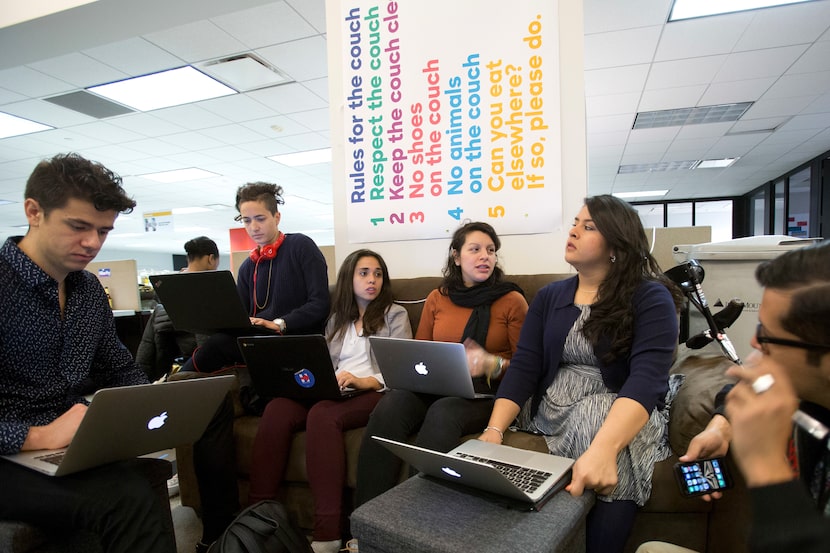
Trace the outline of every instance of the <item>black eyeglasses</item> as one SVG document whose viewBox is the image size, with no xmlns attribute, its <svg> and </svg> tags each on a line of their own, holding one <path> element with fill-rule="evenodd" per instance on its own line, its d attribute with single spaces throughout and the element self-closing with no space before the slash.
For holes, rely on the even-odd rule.
<svg viewBox="0 0 830 553">
<path fill-rule="evenodd" d="M 763 328 L 763 324 L 759 322 L 756 328 L 755 339 L 760 344 L 772 344 L 809 350 L 830 350 L 830 345 L 821 345 L 800 341 L 767 336 L 762 334 Z M 763 353 L 766 353 L 765 348 Z"/>
</svg>

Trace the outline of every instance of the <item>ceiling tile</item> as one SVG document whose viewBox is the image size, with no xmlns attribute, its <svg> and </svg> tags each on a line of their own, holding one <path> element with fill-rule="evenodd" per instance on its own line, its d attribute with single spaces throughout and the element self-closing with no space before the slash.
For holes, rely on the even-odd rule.
<svg viewBox="0 0 830 553">
<path fill-rule="evenodd" d="M 657 45 L 663 26 L 648 27 L 614 32 L 609 32 L 593 35 L 586 35 L 585 39 L 584 60 L 585 69 L 590 70 L 620 66 L 633 65 L 652 62 L 656 45 Z M 625 44 L 625 48 L 620 48 L 619 44 Z"/>
<path fill-rule="evenodd" d="M 730 53 L 752 19 L 752 15 L 747 13 L 741 13 L 718 17 L 701 18 L 672 22 L 666 25 L 660 39 L 655 55 L 655 61 L 666 61 Z"/>
<path fill-rule="evenodd" d="M 757 101 L 744 115 L 742 119 L 753 119 L 796 115 L 816 98 L 814 94 L 813 96 L 804 96 L 768 99 L 764 98 Z"/>
<path fill-rule="evenodd" d="M 84 88 L 95 85 L 121 80 L 130 76 L 86 55 L 79 53 L 72 53 L 62 56 L 29 64 L 31 68 L 76 86 L 78 88 Z"/>
<path fill-rule="evenodd" d="M 127 75 L 134 76 L 149 74 L 183 65 L 183 61 L 165 50 L 140 37 L 139 36 L 82 51 L 86 55 L 119 70 Z"/>
<path fill-rule="evenodd" d="M 323 33 L 326 31 L 325 4 L 325 0 L 285 0 L 290 5 L 308 22 L 319 32 Z"/>
<path fill-rule="evenodd" d="M 639 106 L 637 111 L 653 111 L 707 105 L 700 100 L 706 89 L 705 85 L 690 86 L 666 89 L 648 89 L 643 91 Z"/>
<path fill-rule="evenodd" d="M 642 90 L 650 67 L 649 63 L 630 66 L 616 67 L 585 71 L 585 93 L 586 97 L 625 93 L 638 92 Z"/>
<path fill-rule="evenodd" d="M 718 82 L 710 83 L 700 100 L 700 105 L 714 105 L 732 103 L 741 103 L 750 101 L 754 101 L 761 97 L 776 80 L 772 77 L 743 80 L 724 82 Z"/>
<path fill-rule="evenodd" d="M 52 95 L 72 90 L 76 87 L 66 82 L 25 66 L 21 66 L 0 71 L 0 86 L 6 89 L 28 97 L 32 97 L 37 98 Z"/>
<path fill-rule="evenodd" d="M 723 66 L 726 56 L 722 55 L 654 63 L 646 84 L 646 89 L 661 89 L 708 84 Z"/>
<path fill-rule="evenodd" d="M 593 96 L 586 99 L 586 117 L 596 117 L 623 114 L 631 114 L 636 113 L 640 97 L 640 92 L 633 93 L 601 96 Z"/>
<path fill-rule="evenodd" d="M 767 9 L 756 10 L 752 21 L 736 46 L 736 51 L 745 50 L 756 50 L 780 46 L 811 43 L 823 34 L 830 26 L 830 2 L 824 1 L 818 1 L 783 6 Z"/>
<path fill-rule="evenodd" d="M 830 71 L 821 71 L 823 72 L 803 73 L 788 75 L 783 75 L 763 96 L 764 99 L 773 99 L 804 95 L 805 93 L 816 94 L 822 94 L 830 92 Z M 830 59 L 827 66 L 830 67 Z"/>
<path fill-rule="evenodd" d="M 319 33 L 290 6 L 284 2 L 272 3 L 215 17 L 211 19 L 213 23 L 242 42 L 250 49 L 256 49 L 275 44 L 282 43 L 318 34 Z"/>
<path fill-rule="evenodd" d="M 243 52 L 247 50 L 244 44 L 208 20 L 202 20 L 163 31 L 145 35 L 144 38 L 153 44 L 168 51 L 189 63 L 193 63 L 226 56 L 235 53 Z"/>
<path fill-rule="evenodd" d="M 254 91 L 247 93 L 250 97 L 260 102 L 281 114 L 287 114 L 305 111 L 327 107 L 325 102 L 319 96 L 308 94 L 308 89 L 297 83 L 283 85 Z"/>
<path fill-rule="evenodd" d="M 667 20 L 671 6 L 671 0 L 638 0 L 637 9 L 631 9 L 631 5 L 624 2 L 588 1 L 583 4 L 586 35 L 626 29 L 633 29 L 651 26 L 662 26 Z"/>
<path fill-rule="evenodd" d="M 258 49 L 257 53 L 296 81 L 324 78 L 328 73 L 326 39 L 320 36 L 312 37 Z"/>
<path fill-rule="evenodd" d="M 729 55 L 712 81 L 717 82 L 727 82 L 761 78 L 766 77 L 777 77 L 789 68 L 793 63 L 806 49 L 807 45 L 798 45 L 754 51 L 733 53 Z"/>
</svg>

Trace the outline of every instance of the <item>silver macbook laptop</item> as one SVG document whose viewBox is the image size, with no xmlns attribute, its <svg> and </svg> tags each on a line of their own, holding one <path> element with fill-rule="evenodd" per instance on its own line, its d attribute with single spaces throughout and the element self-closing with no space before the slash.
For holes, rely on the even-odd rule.
<svg viewBox="0 0 830 553">
<path fill-rule="evenodd" d="M 275 335 L 273 336 L 247 336 L 238 338 L 239 347 L 247 366 L 254 389 L 261 396 L 267 398 L 283 397 L 295 399 L 323 400 L 328 399 L 344 399 L 365 392 L 351 388 L 340 389 L 332 363 L 325 337 L 321 335 Z"/>
<path fill-rule="evenodd" d="M 453 396 L 471 399 L 480 398 L 493 398 L 492 394 L 476 393 L 468 367 L 464 344 L 458 343 L 370 336 L 369 340 L 380 370 L 388 388 L 393 389 L 402 389 L 407 391 L 445 396 Z"/>
<path fill-rule="evenodd" d="M 152 275 L 149 279 L 159 299 L 177 330 L 199 331 L 210 333 L 218 330 L 243 329 L 252 333 L 261 333 L 262 328 L 253 326 L 240 298 L 234 278 L 230 271 L 203 271 Z"/>
<path fill-rule="evenodd" d="M 447 454 L 376 436 L 371 437 L 425 475 L 462 486 L 469 490 L 474 490 L 487 498 L 504 502 L 509 506 L 538 511 L 550 498 L 570 481 L 571 468 L 575 460 L 550 454 L 515 448 L 474 439 L 466 441 Z"/>
<path fill-rule="evenodd" d="M 2 457 L 47 475 L 62 476 L 196 441 L 201 436 L 229 389 L 235 376 L 223 376 L 173 381 L 161 383 L 102 389 L 96 392 L 70 445 L 64 449 L 27 451 Z"/>
</svg>

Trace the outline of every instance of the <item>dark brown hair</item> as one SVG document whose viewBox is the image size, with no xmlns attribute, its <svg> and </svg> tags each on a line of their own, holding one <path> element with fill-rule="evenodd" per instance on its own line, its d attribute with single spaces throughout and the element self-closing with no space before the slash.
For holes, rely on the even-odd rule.
<svg viewBox="0 0 830 553">
<path fill-rule="evenodd" d="M 385 323 L 384 317 L 388 309 L 393 303 L 392 289 L 387 266 L 381 255 L 369 249 L 360 249 L 349 254 L 340 267 L 334 291 L 332 297 L 330 318 L 333 322 L 333 330 L 328 338 L 329 342 L 335 337 L 344 333 L 349 324 L 357 320 L 359 316 L 359 311 L 354 292 L 354 274 L 359 260 L 364 257 L 371 257 L 377 260 L 383 275 L 383 282 L 377 297 L 369 303 L 363 316 L 363 330 L 364 336 L 373 335 L 383 328 Z"/>
</svg>

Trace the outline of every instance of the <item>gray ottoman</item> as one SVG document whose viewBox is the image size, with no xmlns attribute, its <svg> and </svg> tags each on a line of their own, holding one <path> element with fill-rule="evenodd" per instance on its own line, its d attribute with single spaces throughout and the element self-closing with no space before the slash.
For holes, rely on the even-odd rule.
<svg viewBox="0 0 830 553">
<path fill-rule="evenodd" d="M 576 499 L 564 491 L 559 492 L 539 511 L 525 511 L 513 510 L 453 487 L 447 486 L 420 475 L 410 479 L 356 509 L 351 516 L 351 534 L 358 539 L 360 553 L 456 553 L 460 551 L 475 551 L 479 553 L 502 553 L 508 551 L 520 551 L 524 553 L 583 553 L 585 549 L 585 517 L 595 501 L 591 491 Z"/>
</svg>

